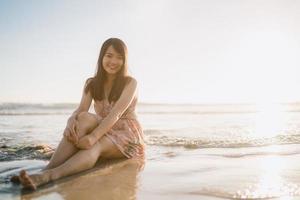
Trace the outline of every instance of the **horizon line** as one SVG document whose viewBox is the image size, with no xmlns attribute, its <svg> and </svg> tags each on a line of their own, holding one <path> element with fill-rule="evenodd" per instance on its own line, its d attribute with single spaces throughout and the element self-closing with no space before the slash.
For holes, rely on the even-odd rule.
<svg viewBox="0 0 300 200">
<path fill-rule="evenodd" d="M 200 103 L 194 102 L 150 102 L 138 102 L 138 104 L 143 105 L 196 105 L 194 106 L 199 105 L 250 105 L 261 104 L 261 102 L 252 102 L 248 101 L 250 102 L 198 102 Z M 42 104 L 47 105 L 51 104 L 53 105 L 66 104 L 70 104 L 79 105 L 79 103 L 77 102 L 42 102 L 29 102 L 11 101 L 0 101 L 0 105 L 3 104 L 19 104 L 38 105 Z M 284 102 L 264 102 L 262 103 L 279 104 L 300 104 L 300 101 L 288 101 Z"/>
</svg>

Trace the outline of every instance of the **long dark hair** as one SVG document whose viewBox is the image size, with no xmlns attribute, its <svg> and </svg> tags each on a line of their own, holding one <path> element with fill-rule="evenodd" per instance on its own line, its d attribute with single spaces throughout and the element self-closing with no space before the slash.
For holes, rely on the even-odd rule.
<svg viewBox="0 0 300 200">
<path fill-rule="evenodd" d="M 127 48 L 124 42 L 121 40 L 117 38 L 108 38 L 103 44 L 100 51 L 99 57 L 97 63 L 97 69 L 95 74 L 94 77 L 88 79 L 86 83 L 85 92 L 87 94 L 89 90 L 90 91 L 93 99 L 95 100 L 99 100 L 100 101 L 104 99 L 104 84 L 107 79 L 107 72 L 103 69 L 102 62 L 104 56 L 108 48 L 111 46 L 122 56 L 123 60 L 123 64 L 121 68 L 117 73 L 113 83 L 111 91 L 108 98 L 109 103 L 113 102 L 112 101 L 116 102 L 119 98 L 126 84 L 130 81 L 131 77 L 129 76 L 128 75 L 128 66 L 127 61 L 128 57 L 127 52 Z"/>
</svg>

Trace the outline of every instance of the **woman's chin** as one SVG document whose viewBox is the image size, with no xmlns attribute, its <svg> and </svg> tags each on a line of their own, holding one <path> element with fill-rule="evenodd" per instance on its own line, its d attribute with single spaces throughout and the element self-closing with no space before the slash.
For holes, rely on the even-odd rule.
<svg viewBox="0 0 300 200">
<path fill-rule="evenodd" d="M 119 71 L 115 70 L 112 70 L 110 69 L 106 71 L 108 74 L 113 75 L 117 73 Z"/>
<path fill-rule="evenodd" d="M 107 72 L 108 75 L 115 75 L 117 73 L 115 72 Z"/>
</svg>

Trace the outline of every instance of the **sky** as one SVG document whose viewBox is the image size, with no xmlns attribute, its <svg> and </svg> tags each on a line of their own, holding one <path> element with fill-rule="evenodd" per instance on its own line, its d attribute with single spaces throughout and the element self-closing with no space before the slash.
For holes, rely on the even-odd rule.
<svg viewBox="0 0 300 200">
<path fill-rule="evenodd" d="M 244 103 L 293 102 L 300 101 L 300 11 L 300 1 L 294 0 L 128 0 L 111 0 L 107 1 L 95 0 L 46 0 L 42 1 L 36 0 L 19 1 L 15 0 L 0 0 L 0 102 L 53 103 L 79 103 L 85 80 L 94 75 L 98 56 L 102 43 L 110 37 L 118 37 L 126 43 L 129 53 L 129 73 L 138 80 L 139 102 L 148 103 Z"/>
</svg>

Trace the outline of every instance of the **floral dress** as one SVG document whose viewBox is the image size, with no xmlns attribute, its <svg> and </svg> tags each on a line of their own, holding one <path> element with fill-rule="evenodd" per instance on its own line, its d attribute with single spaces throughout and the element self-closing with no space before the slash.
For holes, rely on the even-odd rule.
<svg viewBox="0 0 300 200">
<path fill-rule="evenodd" d="M 135 109 L 137 102 L 137 97 L 135 97 L 129 106 L 120 118 L 106 134 L 105 134 L 117 147 L 127 158 L 144 158 L 145 154 L 145 145 L 144 141 L 143 130 L 139 122 L 135 113 Z M 98 118 L 98 123 L 100 123 L 110 112 L 115 102 L 111 102 L 110 105 L 107 100 L 102 100 L 100 101 L 94 101 L 94 108 L 97 115 L 101 117 Z"/>
</svg>

